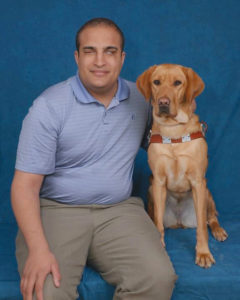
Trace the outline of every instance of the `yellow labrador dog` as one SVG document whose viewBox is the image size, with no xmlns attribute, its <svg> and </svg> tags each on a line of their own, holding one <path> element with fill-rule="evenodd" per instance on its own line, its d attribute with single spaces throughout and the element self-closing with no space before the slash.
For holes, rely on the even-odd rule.
<svg viewBox="0 0 240 300">
<path fill-rule="evenodd" d="M 213 198 L 206 185 L 205 175 L 208 163 L 207 156 L 207 146 L 202 129 L 202 126 L 197 115 L 193 113 L 192 102 L 204 89 L 204 84 L 202 80 L 191 68 L 187 68 L 180 65 L 170 64 L 154 65 L 140 75 L 137 81 L 137 86 L 147 101 L 152 100 L 153 114 L 153 123 L 148 152 L 148 160 L 153 176 L 150 183 L 149 194 L 149 213 L 161 234 L 161 241 L 165 247 L 164 238 L 164 226 L 173 228 L 182 227 L 197 227 L 196 262 L 199 266 L 207 268 L 211 266 L 215 261 L 209 249 L 208 242 L 208 238 L 207 223 L 211 229 L 213 235 L 218 241 L 223 241 L 227 238 L 227 234 L 224 229 L 220 227 L 217 217 L 217 212 Z"/>
</svg>

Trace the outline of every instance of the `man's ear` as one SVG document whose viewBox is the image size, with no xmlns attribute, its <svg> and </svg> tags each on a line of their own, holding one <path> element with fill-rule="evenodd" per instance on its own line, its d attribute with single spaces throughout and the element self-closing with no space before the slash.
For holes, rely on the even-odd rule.
<svg viewBox="0 0 240 300">
<path fill-rule="evenodd" d="M 149 101 L 151 97 L 152 92 L 151 89 L 151 83 L 150 79 L 153 72 L 157 67 L 157 65 L 154 65 L 141 74 L 137 79 L 136 83 L 137 87 L 139 90 L 144 96 L 147 101 Z"/>
<path fill-rule="evenodd" d="M 78 58 L 79 54 L 77 50 L 74 51 L 74 56 L 76 64 L 78 65 Z"/>
<path fill-rule="evenodd" d="M 190 102 L 199 95 L 201 94 L 204 89 L 205 85 L 203 81 L 199 75 L 194 71 L 190 68 L 183 67 L 185 68 L 183 70 L 187 78 L 187 85 L 185 93 L 186 100 Z"/>
<path fill-rule="evenodd" d="M 121 55 L 121 59 L 122 65 L 123 66 L 125 60 L 126 54 L 126 52 L 122 51 Z"/>
</svg>

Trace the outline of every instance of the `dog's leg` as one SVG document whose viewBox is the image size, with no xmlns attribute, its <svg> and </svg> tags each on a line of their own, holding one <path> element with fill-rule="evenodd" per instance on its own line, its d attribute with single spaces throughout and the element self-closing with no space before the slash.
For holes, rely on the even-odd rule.
<svg viewBox="0 0 240 300">
<path fill-rule="evenodd" d="M 154 177 L 152 187 L 153 196 L 154 216 L 154 222 L 158 229 L 161 235 L 161 241 L 163 246 L 165 247 L 164 236 L 163 215 L 164 217 L 166 199 L 167 193 L 165 182 L 164 181 L 164 185 L 161 181 L 157 180 Z"/>
<path fill-rule="evenodd" d="M 211 267 L 211 265 L 216 262 L 215 261 L 209 249 L 208 243 L 207 220 L 207 200 L 205 194 L 206 196 L 206 181 L 205 179 L 201 181 L 198 181 L 200 180 L 195 181 L 192 187 L 193 196 L 197 219 L 197 234 L 196 257 L 196 264 L 197 264 L 202 267 L 206 268 Z"/>
<path fill-rule="evenodd" d="M 206 188 L 207 207 L 207 218 L 208 224 L 215 239 L 219 241 L 223 241 L 227 239 L 228 236 L 226 232 L 220 225 L 217 218 L 218 212 L 217 214 L 215 203 L 211 194 L 209 190 L 207 189 Z"/>
</svg>

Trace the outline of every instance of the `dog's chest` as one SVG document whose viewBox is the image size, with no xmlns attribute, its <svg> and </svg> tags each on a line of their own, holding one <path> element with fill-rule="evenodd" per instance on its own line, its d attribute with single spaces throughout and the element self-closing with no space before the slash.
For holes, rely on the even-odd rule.
<svg viewBox="0 0 240 300">
<path fill-rule="evenodd" d="M 184 192 L 190 189 L 190 183 L 187 177 L 187 171 L 188 167 L 187 160 L 188 159 L 186 155 L 177 156 L 173 155 L 171 157 L 170 155 L 168 159 L 170 163 L 165 165 L 165 169 L 167 180 L 167 186 L 168 190 L 173 191 Z"/>
<path fill-rule="evenodd" d="M 181 151 L 180 147 L 175 147 L 175 145 L 169 145 L 155 144 L 149 152 L 148 159 L 149 157 L 149 164 L 154 176 L 158 180 L 165 180 L 168 190 L 175 192 L 184 192 L 190 190 L 190 184 L 189 180 L 187 176 L 189 165 L 189 161 L 190 157 L 185 151 Z"/>
</svg>

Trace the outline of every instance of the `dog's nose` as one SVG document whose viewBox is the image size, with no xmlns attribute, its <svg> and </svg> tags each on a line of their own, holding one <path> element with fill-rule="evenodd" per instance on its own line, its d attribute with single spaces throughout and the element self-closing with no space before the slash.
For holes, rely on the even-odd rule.
<svg viewBox="0 0 240 300">
<path fill-rule="evenodd" d="M 170 104 L 170 100 L 168 98 L 164 97 L 163 97 L 159 99 L 159 105 L 165 105 L 166 106 Z"/>
</svg>

